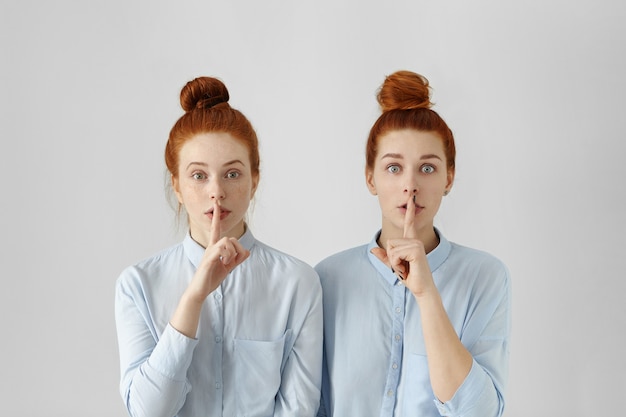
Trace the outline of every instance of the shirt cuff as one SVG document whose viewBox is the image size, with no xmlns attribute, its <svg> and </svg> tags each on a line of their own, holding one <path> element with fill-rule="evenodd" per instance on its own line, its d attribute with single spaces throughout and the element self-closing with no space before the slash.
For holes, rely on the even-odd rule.
<svg viewBox="0 0 626 417">
<path fill-rule="evenodd" d="M 448 402 L 443 403 L 436 399 L 434 401 L 439 413 L 443 416 L 452 416 L 463 415 L 467 409 L 475 406 L 477 400 L 481 395 L 487 385 L 492 383 L 488 375 L 483 370 L 481 366 L 473 359 L 472 366 L 467 376 L 452 398 Z"/>
<path fill-rule="evenodd" d="M 147 364 L 156 371 L 168 378 L 179 381 L 185 380 L 187 372 L 192 360 L 195 347 L 198 343 L 197 339 L 190 338 L 179 332 L 168 323 L 150 357 Z"/>
</svg>

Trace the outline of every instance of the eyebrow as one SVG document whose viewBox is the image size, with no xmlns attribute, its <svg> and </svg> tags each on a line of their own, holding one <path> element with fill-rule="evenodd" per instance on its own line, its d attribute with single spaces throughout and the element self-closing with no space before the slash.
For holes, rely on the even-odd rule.
<svg viewBox="0 0 626 417">
<path fill-rule="evenodd" d="M 389 158 L 402 159 L 404 159 L 403 158 L 402 154 L 394 153 L 387 153 L 380 158 L 382 159 Z M 437 159 L 441 160 L 443 159 L 439 156 L 435 154 L 425 154 L 427 155 L 422 155 L 419 160 L 433 159 Z"/>
<path fill-rule="evenodd" d="M 222 164 L 224 165 L 222 166 L 228 166 L 238 164 L 245 166 L 245 165 L 241 160 L 235 159 Z M 196 161 L 192 162 L 187 165 L 187 169 L 192 166 L 194 165 L 198 165 L 204 167 L 208 167 L 208 164 L 207 164 L 203 162 L 194 162 Z"/>
</svg>

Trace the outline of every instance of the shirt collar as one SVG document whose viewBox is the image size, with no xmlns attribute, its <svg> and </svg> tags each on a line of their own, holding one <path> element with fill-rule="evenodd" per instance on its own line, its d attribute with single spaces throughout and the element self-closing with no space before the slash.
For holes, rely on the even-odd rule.
<svg viewBox="0 0 626 417">
<path fill-rule="evenodd" d="M 391 285 L 395 285 L 399 278 L 393 273 L 389 267 L 380 260 L 371 252 L 373 248 L 379 248 L 377 241 L 380 235 L 381 231 L 380 229 L 374 236 L 370 242 L 367 247 L 367 255 L 370 262 L 376 269 L 383 278 Z"/>
<path fill-rule="evenodd" d="M 431 252 L 427 254 L 427 258 L 431 272 L 433 272 L 441 266 L 447 258 L 451 249 L 451 244 L 436 227 L 435 232 L 439 238 L 439 243 Z M 396 284 L 398 280 L 397 276 L 392 272 L 390 268 L 381 261 L 374 255 L 370 252 L 374 248 L 379 247 L 377 241 L 382 230 L 379 230 L 367 246 L 368 256 L 370 262 L 388 283 L 392 285 Z"/>
<path fill-rule="evenodd" d="M 198 243 L 192 239 L 190 232 L 187 233 L 182 243 L 184 248 L 185 253 L 188 258 L 197 269 L 203 256 L 205 252 L 205 248 Z M 246 225 L 244 234 L 238 239 L 242 246 L 250 251 L 256 240 L 253 235 L 249 227 Z"/>
</svg>

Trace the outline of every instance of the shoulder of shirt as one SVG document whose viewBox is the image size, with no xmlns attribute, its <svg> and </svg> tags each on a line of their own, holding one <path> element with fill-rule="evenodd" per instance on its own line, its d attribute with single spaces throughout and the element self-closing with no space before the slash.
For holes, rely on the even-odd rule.
<svg viewBox="0 0 626 417">
<path fill-rule="evenodd" d="M 151 271 L 158 268 L 162 268 L 164 264 L 172 255 L 183 254 L 184 250 L 182 241 L 167 248 L 161 250 L 148 257 L 144 258 L 125 268 L 121 273 L 118 279 L 120 281 L 131 279 L 131 277 L 144 276 L 149 276 Z"/>
<path fill-rule="evenodd" d="M 483 250 L 462 245 L 455 242 L 450 242 L 451 248 L 451 252 L 458 256 L 466 257 L 471 259 L 492 261 L 495 262 L 502 263 L 502 261 L 492 254 L 488 252 Z"/>
<path fill-rule="evenodd" d="M 327 268 L 335 268 L 342 265 L 348 265 L 348 261 L 353 261 L 356 259 L 367 259 L 367 250 L 368 244 L 358 246 L 346 249 L 331 255 L 325 258 L 318 263 L 314 268 L 319 272 Z"/>
<path fill-rule="evenodd" d="M 450 242 L 451 246 L 450 254 L 448 260 L 469 265 L 469 264 L 488 268 L 493 271 L 499 271 L 507 280 L 509 276 L 509 272 L 508 268 L 504 262 L 494 255 L 486 251 L 458 244 L 459 243 Z"/>
<path fill-rule="evenodd" d="M 304 261 L 294 256 L 270 246 L 256 239 L 254 245 L 251 251 L 254 257 L 255 258 L 262 262 L 283 268 L 294 268 L 299 270 L 312 272 L 315 276 L 317 275 L 314 270 L 313 267 Z"/>
</svg>

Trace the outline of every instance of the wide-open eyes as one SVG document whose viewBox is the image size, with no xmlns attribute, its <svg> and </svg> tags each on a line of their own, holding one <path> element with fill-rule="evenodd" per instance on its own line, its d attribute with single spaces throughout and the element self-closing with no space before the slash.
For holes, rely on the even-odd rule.
<svg viewBox="0 0 626 417">
<path fill-rule="evenodd" d="M 435 166 L 430 164 L 425 164 L 420 167 L 420 172 L 424 174 L 430 174 L 435 172 Z M 397 174 L 401 171 L 401 167 L 400 166 L 395 164 L 392 164 L 387 166 L 387 171 L 392 174 Z"/>
<path fill-rule="evenodd" d="M 400 172 L 400 168 L 398 165 L 392 164 L 387 166 L 387 171 L 392 174 L 396 174 Z"/>
<path fill-rule="evenodd" d="M 235 179 L 239 177 L 241 175 L 240 172 L 236 171 L 228 171 L 226 175 L 226 178 L 231 179 Z"/>
<path fill-rule="evenodd" d="M 435 171 L 435 167 L 434 166 L 429 164 L 424 164 L 420 169 L 421 172 L 427 174 L 433 173 Z"/>
</svg>

